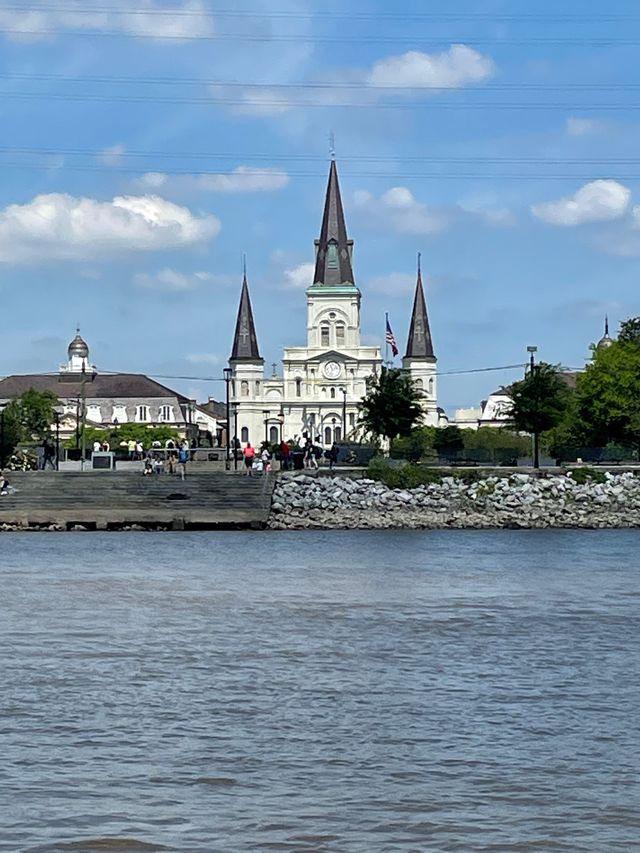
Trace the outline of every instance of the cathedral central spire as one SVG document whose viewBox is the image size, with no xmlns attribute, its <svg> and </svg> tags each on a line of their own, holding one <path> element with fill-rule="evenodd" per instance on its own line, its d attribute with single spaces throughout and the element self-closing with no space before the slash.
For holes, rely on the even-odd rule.
<svg viewBox="0 0 640 853">
<path fill-rule="evenodd" d="M 316 248 L 316 263 L 313 284 L 320 287 L 355 286 L 351 260 L 353 241 L 348 239 L 338 179 L 336 163 L 332 158 L 330 169 L 320 236 L 315 242 Z"/>
<path fill-rule="evenodd" d="M 231 356 L 231 361 L 262 361 L 259 351 L 247 280 L 245 269 L 241 292 L 241 296 L 236 325 Z"/>
</svg>

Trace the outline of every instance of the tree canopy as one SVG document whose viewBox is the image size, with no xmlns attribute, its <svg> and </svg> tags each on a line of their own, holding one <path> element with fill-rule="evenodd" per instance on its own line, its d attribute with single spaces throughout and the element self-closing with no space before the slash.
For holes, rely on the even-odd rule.
<svg viewBox="0 0 640 853">
<path fill-rule="evenodd" d="M 604 446 L 613 442 L 623 445 L 636 447 L 640 445 L 640 321 L 632 320 L 622 324 L 622 328 L 627 330 L 625 337 L 621 337 L 609 347 L 596 350 L 593 361 L 578 378 L 575 400 L 575 410 L 570 426 L 577 439 L 589 446 Z M 637 322 L 638 336 L 633 331 Z"/>
<path fill-rule="evenodd" d="M 507 413 L 515 428 L 520 431 L 538 435 L 556 426 L 561 420 L 567 409 L 570 393 L 566 383 L 561 376 L 558 367 L 542 362 L 532 369 L 523 380 L 513 383 L 508 391 L 512 402 Z"/>
<path fill-rule="evenodd" d="M 2 461 L 6 460 L 21 442 L 28 442 L 39 441 L 50 434 L 51 425 L 54 419 L 54 408 L 59 399 L 51 392 L 41 392 L 30 388 L 20 396 L 7 404 L 3 411 L 2 418 L 2 434 L 0 438 L 0 454 Z"/>
<path fill-rule="evenodd" d="M 361 412 L 359 422 L 365 432 L 377 438 L 393 439 L 399 436 L 408 436 L 413 428 L 419 424 L 423 413 L 421 403 L 424 395 L 414 384 L 407 372 L 397 368 L 388 368 L 383 366 L 380 375 L 373 376 L 367 383 L 367 393 L 361 403 Z"/>
</svg>

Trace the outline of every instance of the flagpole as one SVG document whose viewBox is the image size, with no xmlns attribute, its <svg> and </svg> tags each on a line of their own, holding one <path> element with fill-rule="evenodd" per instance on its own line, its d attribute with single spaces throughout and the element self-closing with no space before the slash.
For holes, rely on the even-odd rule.
<svg viewBox="0 0 640 853">
<path fill-rule="evenodd" d="M 388 326 L 389 322 L 388 317 L 388 311 L 385 315 L 385 337 L 384 335 L 385 343 L 385 363 L 388 368 L 390 363 L 389 358 L 389 345 L 387 333 Z"/>
</svg>

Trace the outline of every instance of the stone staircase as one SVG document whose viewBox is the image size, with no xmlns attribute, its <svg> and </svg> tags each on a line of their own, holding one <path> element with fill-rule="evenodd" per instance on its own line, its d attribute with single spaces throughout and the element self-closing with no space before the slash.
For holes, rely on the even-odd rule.
<svg viewBox="0 0 640 853">
<path fill-rule="evenodd" d="M 71 473 L 48 471 L 44 472 L 9 472 L 8 476 L 15 491 L 0 498 L 0 524 L 24 527 L 61 527 L 65 529 L 81 526 L 90 529 L 114 529 L 133 526 L 178 529 L 212 529 L 263 528 L 268 518 L 275 479 L 272 475 L 251 478 L 225 472 L 189 472 L 185 480 L 167 474 L 145 477 L 138 473 L 98 472 Z"/>
</svg>

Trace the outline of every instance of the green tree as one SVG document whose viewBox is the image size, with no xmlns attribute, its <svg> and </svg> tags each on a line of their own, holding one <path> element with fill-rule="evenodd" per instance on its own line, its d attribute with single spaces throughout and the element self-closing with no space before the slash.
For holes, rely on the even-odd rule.
<svg viewBox="0 0 640 853">
<path fill-rule="evenodd" d="M 435 459 L 437 455 L 434 449 L 434 441 L 437 431 L 437 427 L 419 427 L 412 430 L 408 436 L 403 437 L 399 437 L 393 440 L 390 454 L 392 458 L 405 459 L 411 462 L 417 462 L 423 459 L 428 458 Z"/>
<path fill-rule="evenodd" d="M 438 454 L 444 456 L 451 456 L 456 454 L 463 450 L 465 445 L 462 430 L 458 427 L 453 425 L 438 429 L 434 439 L 434 447 Z"/>
<path fill-rule="evenodd" d="M 39 441 L 50 435 L 52 423 L 54 419 L 54 407 L 58 402 L 58 398 L 52 392 L 41 392 L 34 389 L 29 389 L 17 398 L 8 403 L 3 411 L 2 416 L 0 435 L 0 464 L 4 464 L 7 459 L 21 442 L 28 442 Z"/>
<path fill-rule="evenodd" d="M 508 414 L 516 430 L 532 434 L 534 441 L 534 467 L 539 467 L 539 436 L 560 423 L 567 409 L 570 393 L 566 383 L 561 376 L 558 367 L 542 362 L 532 368 L 523 380 L 513 383 L 509 390 L 509 395 L 512 401 Z"/>
<path fill-rule="evenodd" d="M 47 391 L 41 392 L 34 389 L 29 389 L 9 405 L 16 406 L 22 431 L 21 440 L 25 441 L 34 440 L 41 440 L 50 435 L 52 424 L 54 420 L 54 408 L 59 402 L 55 394 Z"/>
<path fill-rule="evenodd" d="M 170 438 L 177 442 L 180 433 L 175 429 L 168 426 L 162 426 L 154 427 L 143 424 L 133 423 L 128 423 L 103 429 L 94 427 L 85 427 L 85 439 L 86 447 L 90 449 L 95 441 L 103 442 L 106 438 L 112 450 L 118 449 L 121 443 L 131 440 L 141 442 L 146 449 L 150 448 L 153 441 L 159 441 L 164 445 L 165 441 Z M 76 448 L 76 439 L 74 435 L 65 443 L 68 448 Z"/>
<path fill-rule="evenodd" d="M 476 430 L 469 429 L 463 430 L 465 456 L 479 462 L 490 462 L 496 464 L 507 462 L 512 462 L 521 456 L 527 455 L 530 450 L 530 439 L 516 433 L 512 430 L 504 427 L 481 427 Z"/>
<path fill-rule="evenodd" d="M 380 374 L 372 377 L 367 381 L 367 393 L 361 403 L 361 412 L 359 422 L 365 432 L 378 439 L 382 437 L 392 440 L 399 436 L 408 436 L 414 427 L 418 425 L 422 417 L 421 403 L 424 395 L 415 385 L 408 374 L 400 369 L 383 367 Z"/>
<path fill-rule="evenodd" d="M 640 344 L 640 317 L 631 318 L 621 323 L 620 330 L 618 337 L 618 342 L 627 343 L 633 343 Z"/>
<path fill-rule="evenodd" d="M 636 447 L 640 447 L 640 336 L 636 339 L 629 333 L 624 339 L 620 339 L 609 347 L 595 352 L 594 360 L 577 379 L 575 416 L 572 428 L 577 437 L 586 445 L 601 447 L 611 443 Z M 637 321 L 626 321 L 632 325 Z"/>
</svg>

